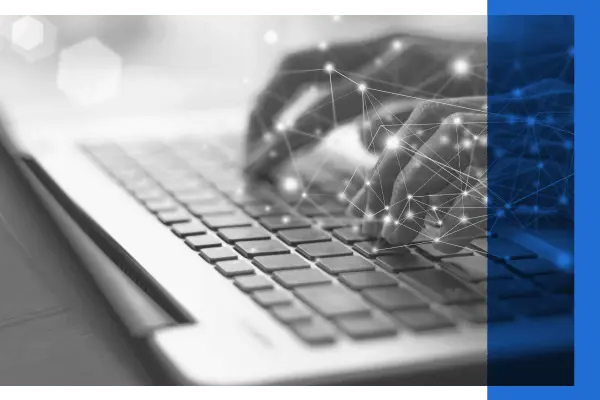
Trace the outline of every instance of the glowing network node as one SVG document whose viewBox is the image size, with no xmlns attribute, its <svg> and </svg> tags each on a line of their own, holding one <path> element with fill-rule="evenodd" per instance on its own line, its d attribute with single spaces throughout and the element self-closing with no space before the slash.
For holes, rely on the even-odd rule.
<svg viewBox="0 0 600 400">
<path fill-rule="evenodd" d="M 413 199 L 413 195 L 412 194 L 408 194 L 407 197 L 408 201 L 409 200 Z"/>
<path fill-rule="evenodd" d="M 384 224 L 388 224 L 392 221 L 392 217 L 390 215 L 386 215 L 383 219 Z"/>
<path fill-rule="evenodd" d="M 387 204 L 384 208 L 384 210 L 389 211 L 390 208 Z"/>
<path fill-rule="evenodd" d="M 283 216 L 281 220 L 283 224 L 289 224 L 290 220 L 291 220 L 289 216 Z"/>
<path fill-rule="evenodd" d="M 337 196 L 340 201 L 345 200 L 346 198 L 345 193 L 343 192 L 339 192 Z"/>
<path fill-rule="evenodd" d="M 353 225 L 352 227 L 352 231 L 354 232 L 358 232 L 360 228 L 359 225 Z"/>
<path fill-rule="evenodd" d="M 465 223 L 468 222 L 468 218 L 466 216 L 462 216 L 460 219 L 461 223 Z"/>
<path fill-rule="evenodd" d="M 462 195 L 465 197 L 469 195 L 469 192 L 465 190 L 465 191 L 462 192 Z"/>
<path fill-rule="evenodd" d="M 306 198 L 307 197 L 307 193 L 305 192 L 304 191 L 301 195 L 302 198 Z"/>
<path fill-rule="evenodd" d="M 399 221 L 395 220 L 394 222 L 394 226 L 395 224 L 396 226 L 400 224 Z"/>
<path fill-rule="evenodd" d="M 360 83 L 357 87 L 358 91 L 363 92 L 365 92 L 367 90 L 367 86 L 363 83 Z"/>
<path fill-rule="evenodd" d="M 515 97 L 521 97 L 522 95 L 522 90 L 519 88 L 517 88 L 512 90 L 512 95 Z"/>
<path fill-rule="evenodd" d="M 371 184 L 371 182 L 370 181 L 366 181 L 365 184 L 365 186 L 370 186 Z"/>
<path fill-rule="evenodd" d="M 67 95 L 69 99 L 82 105 L 89 105 L 102 103 L 117 96 L 120 88 L 122 73 L 122 61 L 119 55 L 95 38 L 90 38 L 62 50 L 58 60 L 57 87 Z"/>
<path fill-rule="evenodd" d="M 438 226 L 441 227 L 443 223 L 442 220 L 438 220 L 437 223 Z"/>
<path fill-rule="evenodd" d="M 435 237 L 433 240 L 433 242 L 437 243 L 441 240 L 437 237 Z"/>
<path fill-rule="evenodd" d="M 437 209 L 437 206 L 433 206 L 430 208 L 434 211 L 438 210 Z"/>
<path fill-rule="evenodd" d="M 282 122 L 277 122 L 275 126 L 275 129 L 279 132 L 284 132 L 286 129 L 286 125 Z"/>
<path fill-rule="evenodd" d="M 327 42 L 320 42 L 318 45 L 318 49 L 322 51 L 326 51 L 327 50 L 329 46 Z"/>
<path fill-rule="evenodd" d="M 372 250 L 373 253 L 377 253 L 379 251 L 378 247 L 373 246 L 371 250 Z"/>
<path fill-rule="evenodd" d="M 412 211 L 407 211 L 405 215 L 406 219 L 412 219 L 414 215 Z"/>
<path fill-rule="evenodd" d="M 464 139 L 466 140 L 463 140 L 462 144 L 465 149 L 467 149 L 471 148 L 472 144 L 472 141 L 468 139 Z"/>
<path fill-rule="evenodd" d="M 403 46 L 403 44 L 401 40 L 397 39 L 392 41 L 392 48 L 395 50 L 401 50 Z"/>
<path fill-rule="evenodd" d="M 373 220 L 374 216 L 372 213 L 367 212 L 366 214 L 365 212 L 365 219 L 369 221 Z"/>
<path fill-rule="evenodd" d="M 536 118 L 532 116 L 528 116 L 530 117 L 527 117 L 526 122 L 528 126 L 532 126 L 535 125 L 536 121 Z"/>
<path fill-rule="evenodd" d="M 263 140 L 267 142 L 271 142 L 272 141 L 274 137 L 272 133 L 270 132 L 265 132 L 263 135 Z"/>
<path fill-rule="evenodd" d="M 395 150 L 399 148 L 400 146 L 400 142 L 399 138 L 395 136 L 392 136 L 388 138 L 386 142 L 386 148 L 391 150 Z"/>
<path fill-rule="evenodd" d="M 452 70 L 456 76 L 463 76 L 467 75 L 470 72 L 471 66 L 467 59 L 462 58 L 458 58 L 452 62 Z"/>
<path fill-rule="evenodd" d="M 454 117 L 453 119 L 453 123 L 456 125 L 458 125 L 462 124 L 462 119 L 459 117 Z"/>
<path fill-rule="evenodd" d="M 299 190 L 300 186 L 299 180 L 293 177 L 285 177 L 283 180 L 282 185 L 284 190 L 289 193 L 297 192 Z"/>
<path fill-rule="evenodd" d="M 449 142 L 449 138 L 446 136 L 444 135 L 440 137 L 440 142 L 443 144 L 448 144 Z"/>
<path fill-rule="evenodd" d="M 335 68 L 333 64 L 331 63 L 326 63 L 324 66 L 324 71 L 328 73 L 329 73 L 333 72 Z"/>
<path fill-rule="evenodd" d="M 265 42 L 266 43 L 270 45 L 276 44 L 279 38 L 277 32 L 273 30 L 269 30 L 264 34 L 263 38 Z"/>
</svg>

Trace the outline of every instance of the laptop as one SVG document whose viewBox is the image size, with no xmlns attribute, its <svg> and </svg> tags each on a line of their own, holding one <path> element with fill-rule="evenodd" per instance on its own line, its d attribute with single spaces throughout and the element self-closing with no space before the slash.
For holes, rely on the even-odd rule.
<svg viewBox="0 0 600 400">
<path fill-rule="evenodd" d="M 568 232 L 560 229 L 532 230 L 511 223 L 495 225 L 489 236 L 475 239 L 468 247 L 450 256 L 432 247 L 433 223 L 406 249 L 387 249 L 375 239 L 360 234 L 360 221 L 346 216 L 347 196 L 359 189 L 351 176 L 359 162 L 368 168 L 375 158 L 351 140 L 353 126 L 341 127 L 316 148 L 296 157 L 294 165 L 282 166 L 272 181 L 248 181 L 243 172 L 244 110 L 215 110 L 204 112 L 78 121 L 74 119 L 21 127 L 12 138 L 15 158 L 36 184 L 48 191 L 66 212 L 115 262 L 105 268 L 120 268 L 172 322 L 147 329 L 141 339 L 152 360 L 174 383 L 208 385 L 305 384 L 497 384 L 490 375 L 507 377 L 513 371 L 513 383 L 539 373 L 556 384 L 572 380 L 573 334 L 573 272 L 556 262 L 556 255 L 572 250 Z"/>
</svg>

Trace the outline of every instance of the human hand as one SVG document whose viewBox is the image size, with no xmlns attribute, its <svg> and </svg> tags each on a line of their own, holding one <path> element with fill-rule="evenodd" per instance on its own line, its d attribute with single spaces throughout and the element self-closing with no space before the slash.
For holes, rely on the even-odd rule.
<svg viewBox="0 0 600 400">
<path fill-rule="evenodd" d="M 377 108 L 387 99 L 399 96 L 404 99 L 403 114 L 406 118 L 421 98 L 456 97 L 479 95 L 485 93 L 485 80 L 481 78 L 485 70 L 485 44 L 454 42 L 435 39 L 402 35 L 389 35 L 372 40 L 334 45 L 327 49 L 313 49 L 294 53 L 283 60 L 273 78 L 259 96 L 250 117 L 246 147 L 246 172 L 253 176 L 263 176 L 275 166 L 289 157 L 299 148 L 315 143 L 337 125 L 351 121 L 368 110 Z M 278 121 L 278 117 L 295 95 L 309 87 L 325 89 L 310 110 L 291 124 L 286 121 Z M 372 138 L 369 132 L 363 132 L 362 141 L 369 150 L 377 150 L 380 144 Z M 397 112 L 396 117 L 402 119 Z"/>
<path fill-rule="evenodd" d="M 561 174 L 552 172 L 551 164 L 568 154 L 562 143 L 555 144 L 556 130 L 567 132 L 573 116 L 563 106 L 572 104 L 573 88 L 561 81 L 544 80 L 521 89 L 519 95 L 481 96 L 439 100 L 423 100 L 398 131 L 392 131 L 382 124 L 383 115 L 379 114 L 374 135 L 382 137 L 387 144 L 363 189 L 351 200 L 349 210 L 355 216 L 364 217 L 363 232 L 374 237 L 381 235 L 392 245 L 408 244 L 423 230 L 426 219 L 439 226 L 439 232 L 432 239 L 436 248 L 449 253 L 458 251 L 473 239 L 487 235 L 487 220 L 491 209 L 521 205 L 535 199 L 535 206 L 544 199 L 538 188 L 546 185 L 539 185 L 540 176 L 551 184 L 564 178 Z M 517 187 L 519 204 L 509 204 L 510 193 L 501 193 L 499 179 L 505 179 L 506 172 L 494 174 L 495 190 L 488 199 L 488 170 L 494 163 L 501 164 L 507 151 L 513 152 L 512 171 L 508 174 L 514 191 L 514 184 L 519 178 L 519 169 L 527 173 L 532 165 L 538 180 L 537 188 Z M 494 140 L 488 140 L 488 123 L 494 124 Z M 388 108 L 393 115 L 394 105 L 390 104 Z M 536 196 L 529 196 L 527 191 L 532 191 Z M 492 155 L 493 160 L 488 160 L 488 153 Z M 547 144 L 541 149 L 539 143 Z"/>
</svg>

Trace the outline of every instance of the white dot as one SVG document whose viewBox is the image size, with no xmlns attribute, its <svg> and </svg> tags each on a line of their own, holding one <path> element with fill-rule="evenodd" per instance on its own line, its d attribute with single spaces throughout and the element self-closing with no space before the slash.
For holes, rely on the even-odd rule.
<svg viewBox="0 0 600 400">
<path fill-rule="evenodd" d="M 466 223 L 468 220 L 469 219 L 465 216 L 462 216 L 460 219 L 461 223 Z"/>
<path fill-rule="evenodd" d="M 318 45 L 318 49 L 322 51 L 323 51 L 327 50 L 329 46 L 327 42 L 320 42 Z"/>
<path fill-rule="evenodd" d="M 436 237 L 432 240 L 436 243 L 437 243 L 441 240 L 437 237 Z"/>
<path fill-rule="evenodd" d="M 389 224 L 392 220 L 391 216 L 390 215 L 386 215 L 383 219 L 383 221 L 385 224 Z"/>
<path fill-rule="evenodd" d="M 467 60 L 463 58 L 459 58 L 459 59 L 454 60 L 452 64 L 452 69 L 455 74 L 459 76 L 463 76 L 469 73 L 471 67 L 468 61 Z"/>
<path fill-rule="evenodd" d="M 448 137 L 444 135 L 445 136 L 441 136 L 440 141 L 443 144 L 448 144 L 449 142 L 449 141 Z"/>
<path fill-rule="evenodd" d="M 414 214 L 412 213 L 414 212 L 408 211 L 407 211 L 405 215 L 407 219 L 412 219 Z"/>
<path fill-rule="evenodd" d="M 282 217 L 281 221 L 283 222 L 281 223 L 288 224 L 290 221 L 290 217 L 288 216 L 284 216 L 285 217 Z"/>
<path fill-rule="evenodd" d="M 266 32 L 263 37 L 265 42 L 270 45 L 277 43 L 278 39 L 278 34 L 274 30 L 270 30 Z"/>
<path fill-rule="evenodd" d="M 326 63 L 324 66 L 324 70 L 329 73 L 333 72 L 335 67 L 334 66 L 332 63 Z"/>
<path fill-rule="evenodd" d="M 365 213 L 365 219 L 369 221 L 373 220 L 374 217 L 372 213 Z"/>
<path fill-rule="evenodd" d="M 306 198 L 307 197 L 307 193 L 305 192 L 304 192 L 301 194 L 302 198 Z"/>
<path fill-rule="evenodd" d="M 366 181 L 365 184 L 365 186 L 370 186 L 371 184 L 371 182 L 370 181 Z"/>
<path fill-rule="evenodd" d="M 408 194 L 407 197 L 408 201 L 409 200 L 413 199 L 413 195 L 412 194 Z"/>
<path fill-rule="evenodd" d="M 346 198 L 345 193 L 343 192 L 339 192 L 337 196 L 339 200 L 345 200 Z"/>
<path fill-rule="evenodd" d="M 437 223 L 437 225 L 441 227 L 443 223 L 442 220 L 438 220 Z"/>
<path fill-rule="evenodd" d="M 263 140 L 267 142 L 271 142 L 273 139 L 273 134 L 270 132 L 265 132 L 263 135 Z"/>
<path fill-rule="evenodd" d="M 454 117 L 453 119 L 453 123 L 456 125 L 460 125 L 462 123 L 462 119 L 459 117 Z"/>
<path fill-rule="evenodd" d="M 463 191 L 462 195 L 466 197 L 467 196 L 469 195 L 469 192 L 467 191 Z"/>
<path fill-rule="evenodd" d="M 372 247 L 372 252 L 374 253 L 376 253 L 380 250 L 376 247 Z"/>
<path fill-rule="evenodd" d="M 384 208 L 387 212 L 390 208 L 390 207 L 386 205 Z"/>
<path fill-rule="evenodd" d="M 466 139 L 464 140 L 463 140 L 462 144 L 465 149 L 467 149 L 471 148 L 472 144 L 472 141 L 467 139 Z"/>
<path fill-rule="evenodd" d="M 430 208 L 434 211 L 438 210 L 437 209 L 437 206 L 433 206 Z"/>
<path fill-rule="evenodd" d="M 387 139 L 386 144 L 386 148 L 393 150 L 398 149 L 400 146 L 400 141 L 398 137 L 394 136 L 391 136 Z"/>
<path fill-rule="evenodd" d="M 284 132 L 286 129 L 286 125 L 282 122 L 278 122 L 277 124 L 276 122 L 275 129 L 279 132 Z"/>
<path fill-rule="evenodd" d="M 283 188 L 286 192 L 297 192 L 300 187 L 300 185 L 299 180 L 293 177 L 285 177 L 282 184 Z"/>
<path fill-rule="evenodd" d="M 367 88 L 365 84 L 363 83 L 362 83 L 357 86 L 359 87 L 357 87 L 360 92 L 365 92 Z"/>
<path fill-rule="evenodd" d="M 394 225 L 399 225 L 399 221 L 395 220 L 394 223 Z"/>
<path fill-rule="evenodd" d="M 392 47 L 394 50 L 398 50 L 402 49 L 403 45 L 402 41 L 399 40 L 399 39 L 395 39 L 397 40 L 392 41 Z"/>
</svg>

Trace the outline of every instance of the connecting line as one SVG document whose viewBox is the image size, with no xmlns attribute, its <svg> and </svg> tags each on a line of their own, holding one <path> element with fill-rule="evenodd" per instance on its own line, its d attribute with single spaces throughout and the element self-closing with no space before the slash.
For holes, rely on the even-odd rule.
<svg viewBox="0 0 600 400">
<path fill-rule="evenodd" d="M 335 100 L 333 88 L 332 79 L 331 73 L 330 72 L 329 77 L 330 86 L 331 96 L 332 112 L 333 120 L 333 124 L 334 128 L 337 127 L 337 118 L 335 104 Z"/>
</svg>

